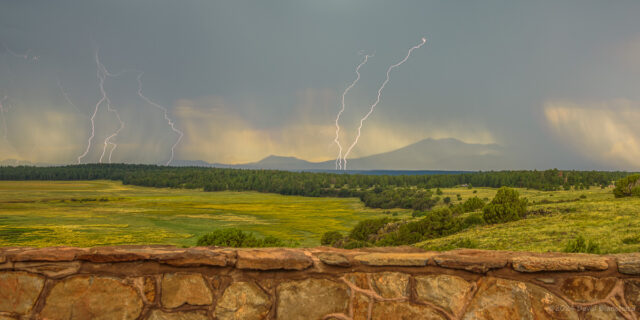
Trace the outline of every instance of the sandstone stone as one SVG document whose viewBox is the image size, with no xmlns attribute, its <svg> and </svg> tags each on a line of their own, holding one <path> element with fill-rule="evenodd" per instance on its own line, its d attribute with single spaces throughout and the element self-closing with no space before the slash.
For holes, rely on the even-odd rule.
<svg viewBox="0 0 640 320">
<path fill-rule="evenodd" d="M 353 315 L 352 320 L 369 320 L 369 313 L 370 303 L 372 303 L 371 298 L 361 293 L 355 293 L 352 300 L 353 308 Z"/>
<path fill-rule="evenodd" d="M 640 314 L 640 280 L 634 279 L 630 279 L 625 281 L 624 288 L 624 293 L 627 304 L 631 306 L 635 307 L 635 311 Z"/>
<path fill-rule="evenodd" d="M 632 254 L 628 254 L 618 255 L 616 258 L 617 263 L 619 272 L 625 274 L 636 275 L 640 275 L 640 254 L 636 253 Z"/>
<path fill-rule="evenodd" d="M 434 253 L 372 253 L 355 256 L 354 259 L 362 264 L 372 266 L 425 266 Z"/>
<path fill-rule="evenodd" d="M 256 285 L 248 282 L 234 282 L 224 292 L 224 293 L 217 303 L 214 314 L 218 320 L 238 320 L 245 319 L 249 320 L 260 319 L 265 319 L 267 316 L 271 307 L 271 297 Z"/>
<path fill-rule="evenodd" d="M 18 262 L 14 263 L 14 268 L 18 270 L 22 270 L 34 273 L 38 273 L 43 274 L 51 278 L 56 278 L 63 277 L 74 274 L 80 269 L 81 263 L 78 261 L 71 261 L 67 262 Z"/>
<path fill-rule="evenodd" d="M 47 261 L 51 262 L 74 261 L 78 255 L 86 253 L 89 249 L 69 247 L 49 247 L 47 248 L 25 248 L 21 250 L 12 251 L 9 255 L 9 259 L 15 262 L 20 261 Z"/>
<path fill-rule="evenodd" d="M 152 304 L 155 302 L 156 294 L 156 282 L 154 278 L 149 276 L 144 277 L 139 277 L 134 279 L 134 284 L 137 286 L 145 301 L 146 302 Z"/>
<path fill-rule="evenodd" d="M 153 310 L 146 319 L 151 320 L 208 320 L 209 318 L 206 311 L 202 310 L 191 311 L 173 312 L 164 312 L 161 310 Z"/>
<path fill-rule="evenodd" d="M 622 315 L 618 313 L 614 307 L 604 304 L 597 304 L 599 305 L 589 306 L 587 311 L 582 319 L 589 320 L 626 320 Z"/>
<path fill-rule="evenodd" d="M 195 306 L 202 305 L 212 305 L 213 299 L 211 291 L 207 285 L 205 280 L 201 274 L 175 273 L 163 274 L 161 289 L 162 288 L 161 300 L 162 304 L 165 308 L 175 308 L 186 304 Z"/>
<path fill-rule="evenodd" d="M 98 263 L 121 262 L 129 262 L 134 261 L 149 260 L 155 250 L 148 248 L 128 247 L 95 247 L 97 248 L 92 248 L 87 252 L 78 255 L 77 259 Z"/>
<path fill-rule="evenodd" d="M 276 270 L 280 269 L 289 270 L 303 270 L 311 266 L 313 263 L 312 259 L 299 250 L 283 249 L 263 249 L 261 250 L 238 250 L 237 255 L 236 268 L 241 269 L 268 270 Z"/>
<path fill-rule="evenodd" d="M 600 279 L 588 276 L 576 276 L 564 280 L 561 287 L 562 292 L 569 298 L 576 302 L 585 303 L 606 298 L 616 284 L 617 279 L 612 277 Z"/>
<path fill-rule="evenodd" d="M 448 275 L 430 275 L 426 276 L 415 276 L 415 289 L 418 302 L 428 302 L 440 307 L 452 314 L 459 315 L 464 307 L 467 298 L 474 286 L 460 277 Z"/>
<path fill-rule="evenodd" d="M 368 290 L 370 289 L 369 282 L 369 275 L 366 273 L 358 272 L 354 272 L 356 273 L 352 273 L 345 275 L 344 279 L 357 287 L 363 289 Z"/>
<path fill-rule="evenodd" d="M 399 320 L 445 320 L 446 318 L 430 307 L 422 305 L 418 305 L 407 302 L 376 302 L 373 307 L 371 320 L 386 320 L 390 319 Z"/>
<path fill-rule="evenodd" d="M 226 266 L 228 262 L 227 259 L 227 255 L 221 251 L 216 251 L 203 247 L 198 247 L 194 248 L 190 248 L 185 250 L 178 250 L 175 252 L 165 253 L 161 255 L 155 256 L 153 258 L 158 260 L 162 263 L 180 267 L 203 266 Z"/>
<path fill-rule="evenodd" d="M 16 318 L 4 315 L 0 315 L 0 320 L 16 320 Z"/>
<path fill-rule="evenodd" d="M 375 273 L 370 275 L 371 285 L 374 291 L 384 298 L 400 298 L 409 296 L 409 282 L 410 276 L 407 274 L 395 272 L 384 272 L 380 273 Z"/>
<path fill-rule="evenodd" d="M 484 319 L 573 319 L 577 320 L 578 316 L 575 310 L 568 305 L 561 299 L 548 291 L 538 286 L 522 282 L 488 277 L 483 279 L 463 318 L 467 320 Z"/>
<path fill-rule="evenodd" d="M 119 280 L 107 277 L 91 276 L 74 276 L 63 280 L 55 284 L 46 298 L 44 308 L 39 315 L 40 319 L 121 319 L 137 319 L 142 311 L 143 304 L 141 299 L 134 288 L 124 284 Z"/>
<path fill-rule="evenodd" d="M 319 260 L 325 264 L 335 266 L 343 267 L 347 267 L 351 266 L 351 264 L 345 255 L 337 253 L 319 253 L 318 256 Z"/>
<path fill-rule="evenodd" d="M 0 264 L 2 264 L 6 262 L 7 260 L 6 256 L 4 254 L 0 254 Z"/>
<path fill-rule="evenodd" d="M 607 270 L 608 268 L 607 258 L 593 255 L 594 256 L 574 255 L 569 255 L 565 256 L 546 257 L 534 256 L 520 256 L 512 258 L 512 265 L 514 270 L 521 272 L 559 271 L 578 271 L 593 270 L 598 271 Z"/>
<path fill-rule="evenodd" d="M 446 253 L 434 257 L 434 260 L 437 265 L 444 268 L 459 269 L 479 273 L 485 273 L 492 269 L 504 268 L 509 260 L 505 257 L 497 257 L 489 255 L 485 256 L 475 255 L 468 255 L 453 253 Z"/>
<path fill-rule="evenodd" d="M 545 284 L 554 284 L 556 281 L 556 279 L 552 278 L 537 278 L 535 279 Z"/>
<path fill-rule="evenodd" d="M 43 277 L 23 272 L 0 272 L 0 312 L 6 312 L 22 314 L 30 313 L 44 285 L 45 281 Z"/>
<path fill-rule="evenodd" d="M 348 289 L 345 284 L 323 279 L 305 279 L 307 280 L 285 282 L 280 284 L 276 290 L 278 303 L 277 310 L 277 319 L 284 320 L 317 320 L 321 319 L 326 315 L 334 313 L 344 313 L 348 310 L 349 298 Z"/>
</svg>

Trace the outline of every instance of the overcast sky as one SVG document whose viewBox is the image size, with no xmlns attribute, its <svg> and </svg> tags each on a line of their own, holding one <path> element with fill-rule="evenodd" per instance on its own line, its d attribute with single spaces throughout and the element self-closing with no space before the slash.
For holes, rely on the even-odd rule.
<svg viewBox="0 0 640 320">
<path fill-rule="evenodd" d="M 297 157 L 315 161 L 336 158 L 334 117 L 340 108 L 340 95 L 355 77 L 355 68 L 366 54 L 375 54 L 361 70 L 361 80 L 346 97 L 346 110 L 341 119 L 343 146 L 353 142 L 359 120 L 368 110 L 389 66 L 403 59 L 409 49 L 427 37 L 426 45 L 414 51 L 408 61 L 394 70 L 374 112 L 365 123 L 359 144 L 354 148 L 353 157 L 389 151 L 426 138 L 456 138 L 468 143 L 496 143 L 521 156 L 520 168 L 640 169 L 640 1 L 448 1 L 296 0 L 286 1 L 40 0 L 0 0 L 0 135 L 0 157 L 51 163 L 75 163 L 88 148 L 93 110 L 101 98 L 95 55 L 113 76 L 105 76 L 104 89 L 125 126 L 109 141 L 117 145 L 112 154 L 112 162 L 166 163 L 171 156 L 171 148 L 180 136 L 165 120 L 163 106 L 176 129 L 185 134 L 175 148 L 175 159 L 203 160 L 211 162 L 238 163 L 255 161 L 272 154 Z M 121 126 L 104 101 L 97 108 L 92 144 L 81 162 L 106 161 L 114 146 L 103 142 Z M 143 92 L 156 106 L 138 96 L 137 78 L 142 71 Z"/>
</svg>

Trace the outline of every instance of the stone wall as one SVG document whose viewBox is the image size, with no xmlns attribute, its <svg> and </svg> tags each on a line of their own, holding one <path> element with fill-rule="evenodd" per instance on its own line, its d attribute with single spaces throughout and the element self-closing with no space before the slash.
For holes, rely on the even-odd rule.
<svg viewBox="0 0 640 320">
<path fill-rule="evenodd" d="M 637 319 L 640 315 L 640 254 L 602 256 L 552 253 L 542 254 L 471 250 L 459 250 L 447 252 L 423 252 L 413 248 L 390 248 L 353 251 L 328 248 L 294 249 L 262 249 L 194 248 L 182 249 L 166 246 L 128 246 L 92 248 L 0 248 L 0 320 L 13 319 L 282 319 L 290 320 L 303 319 L 411 319 Z"/>
</svg>

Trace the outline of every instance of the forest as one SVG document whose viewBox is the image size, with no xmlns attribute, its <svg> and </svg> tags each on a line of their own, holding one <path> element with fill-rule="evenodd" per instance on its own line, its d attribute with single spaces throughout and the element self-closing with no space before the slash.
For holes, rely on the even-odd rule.
<svg viewBox="0 0 640 320">
<path fill-rule="evenodd" d="M 86 164 L 54 167 L 34 167 L 30 166 L 0 167 L 0 180 L 108 180 L 121 181 L 125 184 L 149 187 L 199 189 L 206 191 L 253 191 L 286 195 L 295 195 L 315 197 L 359 197 L 367 207 L 378 208 L 403 208 L 421 211 L 429 210 L 441 200 L 438 196 L 438 188 L 447 188 L 457 186 L 498 188 L 503 186 L 548 191 L 566 189 L 583 189 L 595 186 L 603 188 L 622 178 L 629 176 L 629 172 L 579 171 L 563 171 L 556 169 L 541 171 L 495 171 L 454 174 L 412 175 L 378 175 L 299 172 L 284 171 L 187 167 L 172 167 L 149 165 L 112 164 Z"/>
</svg>

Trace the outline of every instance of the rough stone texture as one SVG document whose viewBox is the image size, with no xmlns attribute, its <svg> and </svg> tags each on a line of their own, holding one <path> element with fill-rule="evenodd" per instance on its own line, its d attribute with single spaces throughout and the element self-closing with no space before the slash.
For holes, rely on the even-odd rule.
<svg viewBox="0 0 640 320">
<path fill-rule="evenodd" d="M 30 313 L 44 285 L 44 278 L 40 276 L 35 275 L 24 272 L 0 272 L 0 312 L 8 312 L 22 314 Z"/>
<path fill-rule="evenodd" d="M 427 306 L 412 304 L 408 302 L 378 302 L 373 305 L 372 320 L 387 320 L 391 319 L 404 320 L 446 320 L 446 318 L 433 309 Z"/>
<path fill-rule="evenodd" d="M 303 270 L 311 266 L 313 263 L 312 259 L 299 250 L 283 249 L 264 249 L 262 250 L 238 250 L 237 257 L 236 268 L 241 269 L 268 270 L 276 270 L 280 269 L 287 270 Z"/>
<path fill-rule="evenodd" d="M 372 266 L 425 266 L 434 253 L 372 253 L 356 256 L 354 259 L 362 264 Z"/>
<path fill-rule="evenodd" d="M 640 254 L 596 255 L 556 253 L 530 253 L 460 249 L 442 253 L 420 251 L 416 248 L 367 248 L 348 250 L 323 247 L 298 249 L 242 249 L 211 247 L 177 248 L 171 246 L 120 246 L 85 249 L 65 247 L 41 248 L 0 247 L 0 319 L 207 319 L 334 319 L 338 320 L 403 319 L 574 319 L 636 319 L 640 313 Z"/>
<path fill-rule="evenodd" d="M 67 262 L 16 262 L 13 267 L 18 270 L 22 270 L 34 273 L 38 273 L 43 274 L 51 278 L 56 278 L 68 276 L 77 273 L 81 265 L 79 261 L 71 261 Z"/>
<path fill-rule="evenodd" d="M 326 315 L 334 313 L 344 313 L 347 311 L 349 300 L 348 288 L 345 284 L 323 279 L 305 279 L 307 280 L 285 282 L 278 286 L 276 293 L 278 302 L 277 311 L 277 319 L 284 320 L 316 320 L 321 319 Z"/>
<path fill-rule="evenodd" d="M 161 285 L 162 289 L 161 301 L 163 306 L 167 308 L 175 308 L 185 304 L 197 306 L 198 305 L 208 305 L 212 303 L 213 299 L 211 291 L 207 285 L 205 280 L 201 274 L 175 273 L 168 273 L 163 276 Z"/>
<path fill-rule="evenodd" d="M 191 311 L 175 312 L 164 312 L 161 310 L 153 310 L 146 319 L 151 320 L 208 320 L 207 312 L 202 310 Z"/>
<path fill-rule="evenodd" d="M 511 262 L 514 270 L 521 272 L 559 271 L 577 271 L 594 270 L 598 271 L 607 270 L 608 268 L 607 258 L 593 255 L 594 256 L 576 255 L 567 255 L 569 256 L 555 257 L 527 256 L 522 256 L 514 257 Z"/>
<path fill-rule="evenodd" d="M 381 273 L 370 274 L 371 286 L 375 292 L 384 298 L 400 298 L 409 296 L 409 281 L 410 277 L 408 274 L 393 272 L 385 272 Z"/>
<path fill-rule="evenodd" d="M 448 275 L 431 275 L 427 276 L 415 276 L 415 288 L 418 301 L 431 303 L 442 308 L 451 314 L 458 315 L 462 312 L 466 300 L 473 288 L 473 285 L 460 277 Z"/>
<path fill-rule="evenodd" d="M 370 289 L 369 282 L 369 275 L 365 273 L 357 272 L 355 273 L 351 273 L 346 275 L 345 278 L 347 281 L 362 289 L 368 290 Z"/>
<path fill-rule="evenodd" d="M 626 301 L 629 306 L 634 306 L 636 307 L 635 311 L 640 314 L 640 280 L 632 279 L 625 281 L 624 286 L 624 293 Z"/>
<path fill-rule="evenodd" d="M 319 253 L 318 256 L 319 260 L 325 264 L 335 266 L 343 267 L 347 267 L 351 266 L 351 264 L 345 255 L 338 253 Z"/>
<path fill-rule="evenodd" d="M 154 304 L 156 297 L 156 285 L 154 277 L 139 277 L 134 279 L 134 283 L 138 288 L 140 292 L 146 303 Z"/>
<path fill-rule="evenodd" d="M 625 318 L 621 315 L 612 307 L 608 305 L 602 304 L 589 307 L 589 310 L 585 314 L 583 319 L 586 320 L 625 320 Z"/>
<path fill-rule="evenodd" d="M 30 248 L 20 251 L 15 251 L 8 254 L 9 258 L 14 262 L 23 261 L 47 261 L 52 262 L 69 261 L 73 261 L 80 255 L 85 253 L 89 250 L 84 248 L 64 247 L 49 247 L 47 248 Z"/>
<path fill-rule="evenodd" d="M 636 253 L 634 254 L 617 255 L 616 260 L 618 265 L 618 269 L 620 273 L 634 275 L 640 275 L 640 254 Z"/>
<path fill-rule="evenodd" d="M 134 288 L 124 284 L 119 280 L 107 277 L 89 276 L 74 276 L 56 283 L 45 300 L 45 305 L 38 318 L 43 319 L 116 319 L 136 319 L 140 315 L 143 305 L 142 301 Z"/>
<path fill-rule="evenodd" d="M 371 302 L 372 304 L 371 298 L 361 293 L 355 293 L 355 294 L 352 300 L 353 306 L 353 320 L 369 320 L 369 306 Z"/>
<path fill-rule="evenodd" d="M 271 299 L 265 292 L 256 285 L 248 282 L 235 282 L 227 288 L 222 296 L 218 301 L 214 313 L 218 320 L 239 320 L 243 319 L 250 320 L 265 319 L 268 314 L 271 307 Z"/>
<path fill-rule="evenodd" d="M 226 266 L 228 262 L 227 255 L 223 252 L 211 251 L 209 248 L 197 247 L 178 251 L 166 253 L 157 259 L 162 263 L 180 267 L 197 266 Z"/>
<path fill-rule="evenodd" d="M 485 273 L 492 269 L 502 268 L 506 266 L 509 260 L 505 257 L 492 255 L 491 254 L 485 255 L 469 254 L 457 253 L 447 253 L 435 256 L 434 260 L 437 265 L 445 268 L 458 269 L 479 273 Z"/>
<path fill-rule="evenodd" d="M 616 284 L 617 280 L 616 278 L 609 277 L 600 279 L 588 276 L 578 276 L 565 279 L 561 288 L 562 292 L 569 298 L 576 302 L 584 303 L 585 302 L 591 302 L 597 300 L 601 300 L 607 297 Z"/>
<path fill-rule="evenodd" d="M 561 299 L 540 287 L 522 282 L 489 277 L 482 280 L 479 288 L 468 308 L 463 318 L 468 320 L 477 319 L 579 319 L 576 311 L 570 307 Z"/>
</svg>

